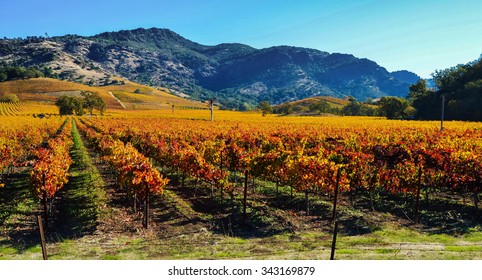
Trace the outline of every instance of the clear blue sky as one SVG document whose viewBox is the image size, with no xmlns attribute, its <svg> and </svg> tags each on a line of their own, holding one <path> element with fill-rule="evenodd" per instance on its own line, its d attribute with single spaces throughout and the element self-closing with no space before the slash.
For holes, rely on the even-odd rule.
<svg viewBox="0 0 482 280">
<path fill-rule="evenodd" d="M 51 36 L 68 34 L 93 35 L 101 32 L 142 27 L 147 28 L 153 27 L 168 28 L 193 41 L 208 45 L 237 42 L 260 48 L 278 45 L 288 45 L 312 48 L 330 52 L 350 53 L 358 57 L 372 59 L 390 71 L 406 69 L 428 78 L 435 69 L 442 69 L 477 59 L 482 52 L 482 1 L 478 0 L 328 0 L 244 0 L 240 1 L 222 0 L 138 0 L 134 1 L 120 0 L 113 1 L 109 0 L 0 0 L 0 37 L 43 36 L 46 32 Z"/>
</svg>

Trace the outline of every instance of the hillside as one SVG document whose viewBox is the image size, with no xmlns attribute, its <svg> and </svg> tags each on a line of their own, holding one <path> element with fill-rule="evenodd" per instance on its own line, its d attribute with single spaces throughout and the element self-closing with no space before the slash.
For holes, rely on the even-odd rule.
<svg viewBox="0 0 482 280">
<path fill-rule="evenodd" d="M 401 71 L 397 71 L 391 72 L 392 76 L 401 81 L 411 85 L 416 83 L 416 82 L 422 78 L 419 76 L 409 71 L 403 70 L 399 70 Z"/>
<path fill-rule="evenodd" d="M 108 109 L 124 109 L 120 102 L 116 100 L 116 96 L 127 109 L 164 109 L 169 108 L 173 105 L 180 107 L 196 107 L 205 108 L 206 104 L 181 98 L 168 93 L 166 89 L 157 89 L 126 81 L 122 84 L 99 87 L 85 85 L 77 83 L 48 78 L 38 78 L 36 79 L 20 80 L 4 82 L 0 83 L 0 96 L 5 94 L 12 93 L 16 94 L 21 101 L 42 102 L 53 103 L 62 95 L 70 95 L 80 97 L 81 91 L 89 91 L 99 93 L 106 103 Z M 131 96 L 127 101 L 123 96 Z"/>
<path fill-rule="evenodd" d="M 276 104 L 321 95 L 340 97 L 352 96 L 360 100 L 388 95 L 405 97 L 408 92 L 408 87 L 416 75 L 407 71 L 399 73 L 391 73 L 376 63 L 367 59 L 361 59 L 348 54 L 330 53 L 312 49 L 284 46 L 278 46 L 262 49 L 258 49 L 242 44 L 221 44 L 214 46 L 202 45 L 191 41 L 167 29 L 141 29 L 104 33 L 89 37 L 70 35 L 50 38 L 8 39 L 0 40 L 0 63 L 15 64 L 24 66 L 49 67 L 61 78 L 92 85 L 109 85 L 118 76 L 147 85 L 164 87 L 181 96 L 189 95 L 193 98 L 203 100 L 214 97 L 227 108 L 247 109 L 263 100 Z"/>
<path fill-rule="evenodd" d="M 327 101 L 330 106 L 340 108 L 348 104 L 350 102 L 346 99 L 344 99 L 326 96 L 320 96 L 316 97 L 306 98 L 304 99 L 291 102 L 287 102 L 293 106 L 301 106 L 308 107 L 320 101 L 321 100 Z"/>
</svg>

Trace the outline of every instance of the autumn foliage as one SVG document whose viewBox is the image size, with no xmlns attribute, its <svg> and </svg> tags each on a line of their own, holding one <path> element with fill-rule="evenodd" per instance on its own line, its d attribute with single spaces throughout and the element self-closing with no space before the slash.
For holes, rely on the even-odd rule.
<svg viewBox="0 0 482 280">
<path fill-rule="evenodd" d="M 68 170 L 72 162 L 69 152 L 70 148 L 73 144 L 71 136 L 71 125 L 70 120 L 67 120 L 64 126 L 59 134 L 53 138 L 49 139 L 47 143 L 47 147 L 39 147 L 33 152 L 35 157 L 31 174 L 32 185 L 36 194 L 41 198 L 51 198 L 55 196 L 56 192 L 64 186 L 68 181 Z"/>
</svg>

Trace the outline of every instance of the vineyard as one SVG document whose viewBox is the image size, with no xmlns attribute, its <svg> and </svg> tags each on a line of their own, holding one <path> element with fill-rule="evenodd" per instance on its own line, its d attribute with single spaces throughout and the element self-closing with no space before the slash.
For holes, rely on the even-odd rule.
<svg viewBox="0 0 482 280">
<path fill-rule="evenodd" d="M 239 258 L 327 259 L 334 231 L 338 229 L 337 259 L 409 259 L 482 258 L 482 236 L 479 198 L 482 187 L 482 125 L 478 123 L 448 122 L 441 133 L 437 122 L 389 121 L 379 118 L 325 117 L 279 117 L 218 111 L 214 122 L 206 121 L 208 112 L 177 110 L 173 112 L 150 111 L 136 116 L 118 111 L 103 117 L 39 118 L 15 116 L 3 117 L 0 129 L 1 168 L 0 213 L 0 258 L 24 258 L 29 254 L 38 258 L 39 248 L 34 215 L 41 214 L 47 230 L 47 245 L 54 258 L 200 259 Z"/>
<path fill-rule="evenodd" d="M 53 115 L 58 114 L 58 109 L 56 106 L 52 105 L 41 104 L 33 102 L 23 102 L 19 104 L 16 103 L 0 102 L 0 116 L 31 116 L 40 114 L 49 115 Z"/>
</svg>

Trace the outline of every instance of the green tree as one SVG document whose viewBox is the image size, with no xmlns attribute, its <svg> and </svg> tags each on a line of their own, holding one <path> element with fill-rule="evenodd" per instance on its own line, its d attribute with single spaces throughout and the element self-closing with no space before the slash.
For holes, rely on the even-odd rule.
<svg viewBox="0 0 482 280">
<path fill-rule="evenodd" d="M 257 108 L 262 112 L 262 116 L 266 116 L 267 114 L 272 112 L 273 111 L 272 107 L 268 101 L 262 101 L 258 104 Z"/>
<path fill-rule="evenodd" d="M 409 87 L 408 99 L 413 102 L 413 100 L 418 99 L 428 94 L 428 91 L 426 81 L 425 79 L 421 79 L 416 83 L 414 84 Z"/>
<path fill-rule="evenodd" d="M 356 99 L 352 97 L 349 98 L 349 103 L 343 107 L 342 111 L 343 115 L 352 116 L 360 116 L 361 114 L 362 105 Z"/>
<path fill-rule="evenodd" d="M 419 85 L 412 85 L 409 97 L 411 97 L 412 104 L 417 110 L 416 115 L 418 119 L 439 119 L 441 115 L 442 100 L 445 100 L 445 119 L 450 120 L 459 120 L 482 121 L 482 112 L 480 109 L 482 106 L 482 58 L 477 60 L 463 65 L 462 64 L 442 70 L 436 70 L 432 76 L 439 90 L 435 92 L 428 89 L 423 95 L 423 87 Z"/>
<path fill-rule="evenodd" d="M 293 105 L 291 103 L 287 102 L 288 103 L 284 103 L 278 106 L 272 111 L 277 114 L 282 114 L 287 115 L 292 113 L 293 111 Z"/>
<path fill-rule="evenodd" d="M 58 106 L 60 115 L 73 115 L 74 113 L 78 115 L 82 115 L 84 114 L 83 105 L 83 101 L 77 98 L 76 97 L 63 95 L 56 101 L 55 105 Z"/>
<path fill-rule="evenodd" d="M 310 104 L 309 107 L 310 111 L 313 111 L 321 114 L 326 113 L 327 113 L 331 106 L 330 105 L 326 100 L 322 99 L 321 99 L 315 103 Z"/>
<path fill-rule="evenodd" d="M 103 115 L 106 105 L 105 101 L 102 99 L 98 93 L 86 91 L 84 91 L 80 94 L 84 97 L 83 106 L 87 109 L 88 109 L 90 114 L 92 115 L 93 114 L 93 110 L 96 109 L 100 112 L 101 115 Z"/>
<path fill-rule="evenodd" d="M 25 70 L 25 74 L 23 78 L 27 79 L 34 78 L 44 77 L 43 73 L 38 70 L 34 68 L 31 67 Z"/>
<path fill-rule="evenodd" d="M 386 117 L 389 119 L 398 119 L 408 117 L 407 113 L 406 111 L 409 106 L 409 105 L 408 101 L 402 98 L 394 97 L 382 97 L 380 101 L 379 102 L 379 110 L 381 115 Z"/>
<path fill-rule="evenodd" d="M 375 116 L 376 114 L 376 109 L 374 107 L 367 104 L 363 103 L 360 108 L 360 115 L 363 116 Z"/>
</svg>

